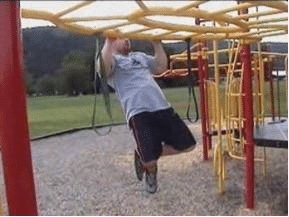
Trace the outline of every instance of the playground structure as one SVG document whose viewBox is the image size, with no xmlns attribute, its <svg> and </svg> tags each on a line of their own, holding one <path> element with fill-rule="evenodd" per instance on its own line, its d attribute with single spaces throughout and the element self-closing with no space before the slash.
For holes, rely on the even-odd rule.
<svg viewBox="0 0 289 217">
<path fill-rule="evenodd" d="M 203 135 L 208 138 L 204 139 L 207 143 L 206 148 L 212 149 L 212 136 L 218 136 L 218 140 L 214 150 L 214 163 L 216 174 L 219 178 L 220 192 L 224 192 L 224 180 L 225 176 L 224 157 L 228 157 L 234 159 L 245 160 L 243 129 L 244 127 L 244 119 L 242 95 L 243 91 L 242 89 L 244 80 L 243 77 L 244 70 L 239 57 L 240 45 L 234 41 L 228 43 L 228 49 L 210 51 L 205 47 L 202 55 L 205 60 L 205 68 L 214 67 L 214 64 L 208 64 L 209 55 L 212 60 L 217 53 L 227 53 L 229 61 L 224 64 L 219 64 L 220 69 L 216 71 L 213 77 L 207 78 L 204 82 L 204 86 L 205 92 L 203 96 L 205 100 L 205 117 L 203 120 L 206 126 Z M 272 65 L 272 57 L 279 58 L 286 62 L 287 54 L 276 54 L 268 52 L 267 53 L 260 51 L 253 52 L 251 64 L 252 74 L 253 115 L 254 126 L 264 125 L 265 121 L 265 117 L 272 116 L 274 121 L 274 108 L 269 115 L 265 113 L 265 77 L 268 72 L 269 76 L 269 80 L 272 84 L 272 67 L 270 68 L 266 65 Z M 173 70 L 171 69 L 164 73 L 164 77 L 176 77 L 179 73 L 181 77 L 188 74 L 187 69 L 179 69 Z M 172 57 L 175 62 L 177 60 L 182 61 L 186 60 L 184 54 L 177 54 Z M 216 83 L 220 83 L 220 72 L 223 71 L 223 91 L 220 90 L 221 85 L 217 86 Z M 190 54 L 195 60 L 198 55 L 198 51 Z M 255 159 L 255 161 L 263 161 L 265 165 L 265 155 L 263 159 Z M 274 106 L 274 97 L 271 100 L 271 107 Z M 217 107 L 219 107 L 221 113 L 217 113 Z M 204 154 L 204 160 L 209 156 Z M 271 97 L 274 96 L 271 88 Z M 278 110 L 280 120 L 280 107 Z M 197 70 L 197 68 L 193 68 L 190 70 Z M 203 44 L 197 44 L 199 47 Z M 257 47 L 260 49 L 260 43 Z M 217 94 L 218 89 L 220 91 L 218 95 Z M 278 105 L 281 103 L 278 99 Z M 219 121 L 221 126 L 219 129 Z M 203 153 L 207 153 L 206 149 Z M 217 102 L 220 102 L 219 106 Z M 277 93 L 279 88 L 278 86 Z"/>
<path fill-rule="evenodd" d="M 224 178 L 225 172 L 224 155 L 229 154 L 229 156 L 246 160 L 246 208 L 254 208 L 254 126 L 264 123 L 264 63 L 267 59 L 262 57 L 261 44 L 262 38 L 287 34 L 288 30 L 288 1 L 240 1 L 237 5 L 212 11 L 202 9 L 203 4 L 213 4 L 213 1 L 192 1 L 178 7 L 154 7 L 143 1 L 135 1 L 139 8 L 130 14 L 122 16 L 102 16 L 80 17 L 68 16 L 75 11 L 93 6 L 98 1 L 83 1 L 56 13 L 49 12 L 42 10 L 22 9 L 21 14 L 22 18 L 40 19 L 49 21 L 59 27 L 76 33 L 88 35 L 99 35 L 122 38 L 126 37 L 138 40 L 185 40 L 189 42 L 195 42 L 197 51 L 175 55 L 171 58 L 182 60 L 186 58 L 189 66 L 192 58 L 198 62 L 198 70 L 200 92 L 201 124 L 202 122 L 204 160 L 208 160 L 208 149 L 212 147 L 211 136 L 214 132 L 217 136 L 217 142 L 214 146 L 214 162 L 220 186 L 220 191 L 224 193 Z M 9 215 L 37 215 L 37 207 L 29 142 L 29 133 L 27 121 L 25 93 L 23 83 L 20 27 L 20 12 L 19 1 L 5 1 L 0 4 L 1 41 L 2 59 L 8 60 L 1 64 L 2 73 L 0 80 L 2 87 L 1 100 L 7 104 L 0 107 L 2 121 L 0 129 L 0 140 L 2 151 Z M 166 17 L 191 18 L 196 23 L 184 24 L 177 24 L 155 20 L 157 16 Z M 225 103 L 221 104 L 220 73 L 220 67 L 225 68 L 226 73 Z M 100 27 L 88 27 L 84 22 L 94 22 L 103 20 L 120 21 L 116 24 L 110 24 Z M 219 64 L 218 54 L 225 51 L 229 57 L 228 64 Z M 222 40 L 228 40 L 228 50 L 218 50 L 218 42 Z M 253 42 L 258 45 L 257 55 L 251 57 L 250 46 Z M 214 67 L 214 79 L 208 80 L 208 69 Z M 204 45 L 208 41 L 212 41 L 214 50 L 210 51 Z M 190 67 L 186 70 L 178 70 L 184 73 L 190 73 L 196 69 Z M 208 64 L 210 54 L 213 60 L 213 64 Z M 262 7 L 262 11 L 255 10 L 256 7 Z M 17 127 L 11 120 L 17 120 Z M 272 15 L 281 17 L 272 19 Z M 223 130 L 226 137 L 222 137 Z M 284 61 L 288 61 L 287 55 Z"/>
</svg>

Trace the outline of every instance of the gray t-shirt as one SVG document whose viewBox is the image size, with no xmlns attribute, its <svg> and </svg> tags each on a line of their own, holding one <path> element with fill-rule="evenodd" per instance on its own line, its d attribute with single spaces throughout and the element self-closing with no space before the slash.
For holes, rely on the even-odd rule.
<svg viewBox="0 0 289 217">
<path fill-rule="evenodd" d="M 145 54 L 141 52 L 131 52 L 128 56 L 118 55 L 114 56 L 113 72 L 112 76 L 108 80 L 108 84 L 112 86 L 115 90 L 116 94 L 120 101 L 126 116 L 126 119 L 129 120 L 133 116 L 142 112 L 146 111 L 151 112 L 159 110 L 166 109 L 171 107 L 170 103 L 167 101 L 161 89 L 154 79 L 152 73 L 156 64 L 153 57 Z"/>
</svg>

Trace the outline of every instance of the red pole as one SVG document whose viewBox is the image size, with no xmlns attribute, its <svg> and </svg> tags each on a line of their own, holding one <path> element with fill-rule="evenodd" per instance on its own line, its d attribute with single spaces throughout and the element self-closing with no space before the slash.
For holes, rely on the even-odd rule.
<svg viewBox="0 0 289 217">
<path fill-rule="evenodd" d="M 208 160 L 208 150 L 207 127 L 206 111 L 205 98 L 205 81 L 204 62 L 202 56 L 202 46 L 198 46 L 198 52 L 199 50 L 198 59 L 198 69 L 199 73 L 198 74 L 199 79 L 200 97 L 201 117 L 202 132 L 203 150 L 203 158 L 204 160 Z M 196 18 L 195 20 L 195 24 L 198 25 L 200 25 L 200 18 Z M 201 43 L 201 41 L 198 42 Z"/>
<path fill-rule="evenodd" d="M 204 62 L 201 52 L 203 47 L 199 46 L 198 62 L 199 78 L 200 97 L 201 116 L 202 132 L 203 150 L 203 158 L 204 160 L 208 160 L 208 146 L 207 131 L 208 127 L 207 126 L 206 109 L 206 105 L 205 82 Z"/>
<path fill-rule="evenodd" d="M 253 133 L 254 129 L 253 114 L 253 104 L 252 87 L 251 66 L 250 49 L 250 45 L 243 44 L 241 52 L 241 61 L 244 66 L 243 83 L 243 94 L 244 92 L 243 101 L 243 111 L 245 120 L 244 123 L 244 132 L 246 163 L 246 200 L 247 208 L 254 209 L 254 150 Z"/>
<path fill-rule="evenodd" d="M 245 43 L 242 45 L 241 56 L 241 61 L 244 68 L 243 75 L 243 91 L 244 95 L 242 100 L 243 104 L 244 127 L 244 141 L 246 160 L 246 204 L 247 208 L 252 209 L 254 208 L 254 146 L 253 135 L 254 127 L 253 114 L 254 116 L 253 109 L 253 104 L 252 75 L 251 66 L 250 45 Z M 248 14 L 248 8 L 238 11 L 238 14 Z M 244 0 L 239 0 L 238 3 L 242 1 Z"/>
<path fill-rule="evenodd" d="M 0 142 L 2 150 L 2 155 L 8 206 L 9 210 L 9 215 L 14 215 L 21 216 L 28 215 L 32 216 L 38 214 L 37 207 L 33 174 L 30 145 L 29 132 L 27 120 L 26 105 L 26 99 L 23 68 L 20 17 L 20 5 L 19 1 L 0 1 L 0 58 L 1 62 L 0 67 L 0 98 L 1 102 L 0 109 Z"/>
</svg>

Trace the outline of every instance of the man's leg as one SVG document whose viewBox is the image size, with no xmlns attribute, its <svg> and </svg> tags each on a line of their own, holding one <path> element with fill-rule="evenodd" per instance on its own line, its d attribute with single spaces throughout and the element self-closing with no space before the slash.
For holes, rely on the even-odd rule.
<svg viewBox="0 0 289 217">
<path fill-rule="evenodd" d="M 143 163 L 143 165 L 145 169 L 145 183 L 146 183 L 145 187 L 147 192 L 151 193 L 155 193 L 157 190 L 157 161 L 155 160 L 154 160 L 147 162 Z"/>
<path fill-rule="evenodd" d="M 144 172 L 145 172 L 145 168 L 144 167 L 140 156 L 137 150 L 137 149 L 136 147 L 134 154 L 134 164 L 137 177 L 139 181 L 142 181 Z"/>
<path fill-rule="evenodd" d="M 162 151 L 161 156 L 165 156 L 174 155 L 186 152 L 190 152 L 190 151 L 194 150 L 195 146 L 195 145 L 192 146 L 186 149 L 182 150 L 178 150 L 173 148 L 172 146 L 168 145 L 167 146 L 166 144 L 162 146 Z"/>
<path fill-rule="evenodd" d="M 143 177 L 143 173 L 145 172 L 145 183 L 146 183 L 145 187 L 147 192 L 151 193 L 155 193 L 157 190 L 157 160 L 153 160 L 148 162 L 143 162 L 143 161 L 136 150 L 135 151 L 135 166 L 136 170 L 137 178 L 141 181 Z"/>
<path fill-rule="evenodd" d="M 135 166 L 137 178 L 141 181 L 145 172 L 145 188 L 147 192 L 151 193 L 155 193 L 157 190 L 157 160 L 161 154 L 162 148 L 161 143 L 162 139 L 159 136 L 160 132 L 159 128 L 155 126 L 155 118 L 149 113 L 146 113 L 135 116 L 130 119 L 129 124 L 134 136 L 137 146 L 135 152 Z"/>
<path fill-rule="evenodd" d="M 144 168 L 144 169 L 146 176 L 146 191 L 151 193 L 155 193 L 157 190 L 157 162 L 158 161 L 154 160 L 147 162 L 142 162 L 141 159 L 139 159 Z M 173 146 L 167 145 L 163 145 L 161 156 L 165 156 L 178 154 L 191 151 L 195 148 L 195 145 L 183 150 L 177 150 L 172 147 Z"/>
<path fill-rule="evenodd" d="M 163 140 L 162 151 L 161 156 L 173 155 L 191 151 L 196 147 L 196 142 L 194 137 L 192 133 L 187 126 L 183 120 L 175 113 L 173 109 L 169 111 L 171 112 L 163 116 L 162 121 L 163 127 L 162 132 L 163 136 Z"/>
<path fill-rule="evenodd" d="M 155 160 L 151 160 L 153 161 L 146 162 L 142 162 L 143 165 L 145 170 L 146 171 L 151 172 L 149 171 L 154 171 L 156 166 L 157 166 L 157 161 Z"/>
</svg>

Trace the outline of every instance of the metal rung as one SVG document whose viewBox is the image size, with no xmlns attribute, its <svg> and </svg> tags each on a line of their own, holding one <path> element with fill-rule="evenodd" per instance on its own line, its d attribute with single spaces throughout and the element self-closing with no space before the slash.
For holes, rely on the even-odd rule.
<svg viewBox="0 0 289 217">
<path fill-rule="evenodd" d="M 242 142 L 241 141 L 241 139 L 234 138 L 230 138 L 234 141 Z"/>
<path fill-rule="evenodd" d="M 241 117 L 240 118 L 236 117 L 235 117 L 230 117 L 228 118 L 234 121 L 244 121 L 246 119 Z"/>
</svg>

